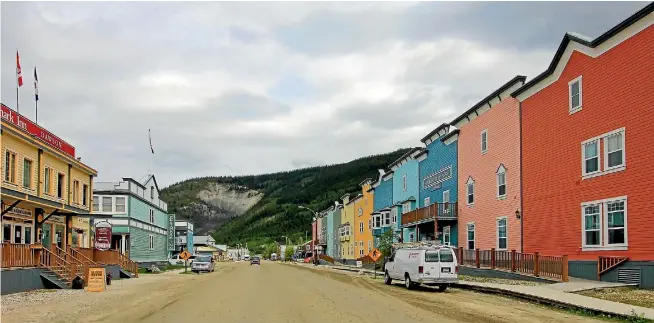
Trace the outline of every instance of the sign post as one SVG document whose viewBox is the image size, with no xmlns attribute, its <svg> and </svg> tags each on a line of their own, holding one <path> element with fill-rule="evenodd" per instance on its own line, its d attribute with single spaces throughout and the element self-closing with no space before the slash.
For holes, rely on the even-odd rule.
<svg viewBox="0 0 654 323">
<path fill-rule="evenodd" d="M 190 254 L 187 250 L 183 250 L 180 254 L 179 257 L 185 261 L 185 273 L 187 273 L 188 261 L 191 255 Z"/>
<path fill-rule="evenodd" d="M 374 276 L 375 280 L 376 278 L 377 268 L 376 270 L 377 263 L 382 254 L 377 248 L 374 248 L 368 255 L 372 260 L 374 264 Z"/>
</svg>

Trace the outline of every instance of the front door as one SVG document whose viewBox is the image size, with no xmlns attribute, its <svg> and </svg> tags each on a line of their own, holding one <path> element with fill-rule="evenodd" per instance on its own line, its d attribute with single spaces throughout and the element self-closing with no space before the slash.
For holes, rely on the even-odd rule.
<svg viewBox="0 0 654 323">
<path fill-rule="evenodd" d="M 27 244 L 31 244 L 32 242 L 32 227 L 30 226 L 25 226 L 24 231 L 24 243 Z"/>
<path fill-rule="evenodd" d="M 58 247 L 63 249 L 63 242 L 65 238 L 64 233 L 64 227 L 59 225 L 57 225 L 55 226 L 56 234 L 56 239 L 55 243 L 56 243 Z"/>
<path fill-rule="evenodd" d="M 449 246 L 450 244 L 451 239 L 449 238 L 451 237 L 450 230 L 450 226 L 445 226 L 443 229 L 443 244 Z"/>
<path fill-rule="evenodd" d="M 43 224 L 42 231 L 42 244 L 45 248 L 50 249 L 51 249 L 52 240 L 51 235 L 52 234 L 51 229 L 51 225 L 49 224 Z"/>
<path fill-rule="evenodd" d="M 14 227 L 14 235 L 12 243 L 21 244 L 23 243 L 23 226 L 18 224 L 15 224 Z"/>
</svg>

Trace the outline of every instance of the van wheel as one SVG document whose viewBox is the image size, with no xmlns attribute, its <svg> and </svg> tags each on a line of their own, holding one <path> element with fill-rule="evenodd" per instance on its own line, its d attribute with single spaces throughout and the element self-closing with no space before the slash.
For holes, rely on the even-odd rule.
<svg viewBox="0 0 654 323">
<path fill-rule="evenodd" d="M 442 284 L 444 285 L 439 285 L 438 287 L 438 291 L 441 292 L 443 292 L 447 290 L 448 286 L 449 285 Z"/>
<path fill-rule="evenodd" d="M 385 273 L 384 279 L 384 283 L 388 285 L 390 285 L 392 282 L 392 280 L 387 271 Z"/>
<path fill-rule="evenodd" d="M 405 276 L 405 286 L 408 290 L 412 290 L 415 286 L 415 285 L 411 280 L 409 275 L 407 273 Z"/>
</svg>

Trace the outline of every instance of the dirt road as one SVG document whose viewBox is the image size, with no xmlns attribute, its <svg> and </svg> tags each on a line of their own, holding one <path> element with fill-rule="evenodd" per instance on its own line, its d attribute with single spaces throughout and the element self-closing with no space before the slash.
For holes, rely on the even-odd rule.
<svg viewBox="0 0 654 323">
<path fill-rule="evenodd" d="M 265 262 L 260 266 L 251 266 L 247 263 L 222 263 L 216 273 L 199 275 L 183 275 L 175 273 L 152 275 L 141 275 L 141 278 L 117 282 L 105 293 L 74 293 L 32 304 L 2 304 L 2 322 L 167 322 L 291 323 L 350 322 L 366 323 L 401 322 L 595 322 L 592 318 L 581 317 L 510 299 L 453 289 L 440 293 L 425 289 L 407 292 L 401 285 L 387 286 L 380 281 L 325 269 L 319 270 L 302 266 Z"/>
</svg>

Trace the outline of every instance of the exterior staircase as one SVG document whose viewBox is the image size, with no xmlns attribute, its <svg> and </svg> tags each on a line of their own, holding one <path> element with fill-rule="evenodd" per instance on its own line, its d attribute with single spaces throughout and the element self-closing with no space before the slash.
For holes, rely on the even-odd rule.
<svg viewBox="0 0 654 323">
<path fill-rule="evenodd" d="M 63 289 L 70 289 L 71 285 L 69 282 L 64 279 L 59 275 L 49 269 L 44 269 L 40 275 L 43 281 L 46 288 Z"/>
<path fill-rule="evenodd" d="M 40 275 L 43 279 L 58 288 L 70 288 L 73 280 L 77 275 L 77 270 L 74 265 L 67 261 L 56 253 L 56 249 L 54 252 L 46 248 L 41 249 L 40 265 L 45 271 Z"/>
</svg>

